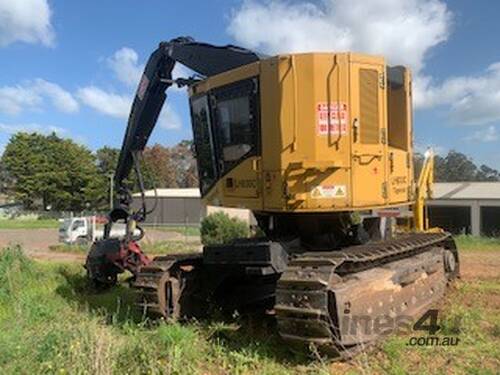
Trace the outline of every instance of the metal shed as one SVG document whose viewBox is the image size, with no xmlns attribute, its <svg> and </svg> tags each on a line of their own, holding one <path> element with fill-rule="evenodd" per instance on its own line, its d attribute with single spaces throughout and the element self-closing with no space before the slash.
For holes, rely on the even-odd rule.
<svg viewBox="0 0 500 375">
<path fill-rule="evenodd" d="M 199 225 L 201 217 L 205 214 L 201 203 L 200 192 L 198 188 L 183 188 L 179 189 L 156 189 L 156 195 L 154 190 L 145 191 L 146 199 L 146 204 L 148 209 L 152 209 L 157 201 L 154 211 L 147 216 L 145 223 L 151 225 L 163 226 L 171 225 L 169 226 Z M 133 207 L 136 208 L 140 205 L 140 193 L 133 194 L 134 200 Z"/>
<path fill-rule="evenodd" d="M 434 190 L 433 199 L 427 202 L 429 213 L 430 224 L 433 226 L 439 226 L 453 233 L 459 233 L 475 235 L 496 236 L 500 236 L 500 182 L 455 182 L 453 183 L 434 183 Z"/>
</svg>

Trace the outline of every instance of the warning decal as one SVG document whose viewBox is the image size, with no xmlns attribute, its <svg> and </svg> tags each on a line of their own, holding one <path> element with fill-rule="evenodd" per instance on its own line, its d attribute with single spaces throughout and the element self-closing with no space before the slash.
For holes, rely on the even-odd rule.
<svg viewBox="0 0 500 375">
<path fill-rule="evenodd" d="M 325 198 L 333 199 L 338 198 L 345 198 L 347 195 L 347 190 L 345 185 L 320 185 L 313 188 L 311 192 L 311 196 L 316 199 Z"/>
<path fill-rule="evenodd" d="M 333 102 L 329 103 L 323 102 L 317 104 L 316 110 L 317 114 L 317 135 L 345 135 L 347 132 L 348 110 L 347 104 L 342 102 Z"/>
</svg>

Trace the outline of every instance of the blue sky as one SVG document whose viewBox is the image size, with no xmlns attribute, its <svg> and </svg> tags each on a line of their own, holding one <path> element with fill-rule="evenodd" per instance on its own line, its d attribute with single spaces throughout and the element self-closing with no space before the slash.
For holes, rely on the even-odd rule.
<svg viewBox="0 0 500 375">
<path fill-rule="evenodd" d="M 0 153 L 13 132 L 20 130 L 48 132 L 53 130 L 95 149 L 104 145 L 119 146 L 123 137 L 130 101 L 136 87 L 142 66 L 159 41 L 185 35 L 216 44 L 237 44 L 271 54 L 280 52 L 322 50 L 352 50 L 385 55 L 390 63 L 411 65 L 415 79 L 415 140 L 419 150 L 431 145 L 441 153 L 453 148 L 471 156 L 477 161 L 500 169 L 500 156 L 496 151 L 500 142 L 500 50 L 498 46 L 500 2 L 455 0 L 446 2 L 442 0 L 321 0 L 313 1 L 221 0 L 203 1 L 131 0 L 111 1 L 16 0 L 0 0 Z M 191 136 L 186 94 L 178 89 L 169 93 L 169 103 L 150 141 L 169 145 Z"/>
</svg>

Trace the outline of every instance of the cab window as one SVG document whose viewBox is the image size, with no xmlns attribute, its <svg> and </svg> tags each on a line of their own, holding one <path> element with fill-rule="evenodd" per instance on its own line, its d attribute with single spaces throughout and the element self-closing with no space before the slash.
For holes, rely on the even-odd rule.
<svg viewBox="0 0 500 375">
<path fill-rule="evenodd" d="M 218 166 L 221 174 L 224 174 L 234 167 L 243 159 L 256 154 L 257 150 L 258 128 L 257 80 L 251 79 L 217 89 L 213 92 L 215 105 L 214 111 L 215 125 L 215 132 L 218 160 Z"/>
<path fill-rule="evenodd" d="M 214 158 L 212 134 L 210 119 L 210 113 L 208 103 L 208 99 L 206 95 L 191 100 L 191 112 L 193 128 L 193 134 L 198 166 L 200 182 L 200 189 L 203 195 L 216 182 L 216 172 Z"/>
</svg>

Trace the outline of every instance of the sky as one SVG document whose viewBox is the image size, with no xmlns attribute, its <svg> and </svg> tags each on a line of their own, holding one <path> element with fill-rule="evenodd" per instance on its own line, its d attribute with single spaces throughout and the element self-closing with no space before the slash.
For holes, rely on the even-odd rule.
<svg viewBox="0 0 500 375">
<path fill-rule="evenodd" d="M 414 81 L 414 121 L 415 143 L 419 151 L 431 146 L 441 155 L 452 149 L 468 154 L 476 161 L 500 169 L 500 153 L 496 152 L 500 143 L 500 49 L 498 44 L 500 3 L 491 1 L 443 0 L 238 0 L 184 1 L 162 0 L 88 0 L 84 1 L 52 0 L 0 0 L 0 154 L 12 135 L 18 131 L 55 132 L 85 145 L 94 150 L 105 145 L 119 147 L 123 138 L 131 102 L 145 62 L 160 41 L 188 35 L 198 40 L 215 44 L 235 44 L 269 54 L 316 51 L 355 51 L 386 56 L 389 64 L 411 66 Z M 186 91 L 172 88 L 150 142 L 170 145 L 192 137 Z M 173 74 L 181 77 L 189 73 L 178 66 Z"/>
</svg>

